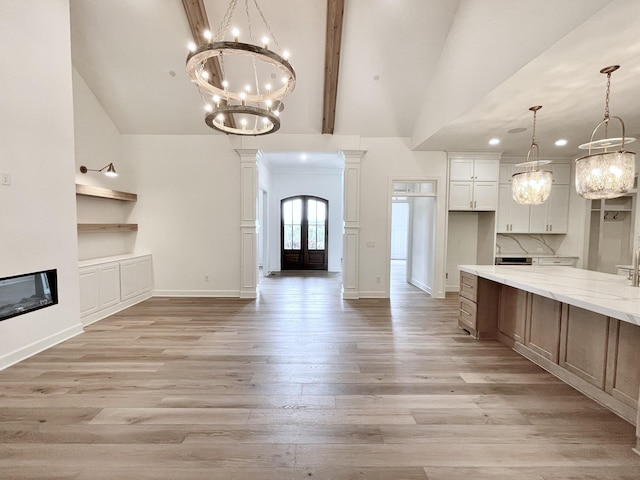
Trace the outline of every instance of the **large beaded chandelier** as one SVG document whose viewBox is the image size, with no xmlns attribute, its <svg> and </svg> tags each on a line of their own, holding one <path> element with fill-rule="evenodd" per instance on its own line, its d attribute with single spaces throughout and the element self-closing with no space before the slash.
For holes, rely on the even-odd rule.
<svg viewBox="0 0 640 480">
<path fill-rule="evenodd" d="M 633 142 L 635 138 L 625 136 L 625 126 L 622 118 L 609 115 L 609 102 L 611 73 L 619 69 L 619 64 L 603 68 L 600 72 L 607 75 L 607 80 L 604 119 L 593 130 L 590 141 L 579 146 L 580 149 L 588 149 L 588 155 L 576 159 L 576 171 L 575 180 L 577 193 L 586 199 L 606 199 L 615 198 L 623 195 L 633 188 L 635 173 L 635 152 L 625 151 L 625 144 Z M 608 137 L 608 127 L 611 119 L 615 119 L 621 124 L 622 137 Z M 605 139 L 593 140 L 595 134 L 604 123 Z M 603 149 L 603 152 L 592 154 L 592 149 Z M 619 150 L 611 151 L 607 150 L 620 146 Z"/>
<path fill-rule="evenodd" d="M 284 107 L 282 100 L 294 90 L 296 82 L 295 72 L 288 60 L 289 55 L 288 51 L 282 51 L 257 1 L 252 2 L 269 34 L 263 35 L 259 44 L 254 42 L 249 0 L 244 0 L 246 19 L 248 30 L 248 42 L 240 41 L 240 32 L 238 28 L 229 29 L 236 10 L 238 0 L 231 0 L 221 23 L 215 35 L 208 31 L 202 33 L 207 42 L 199 46 L 190 43 L 186 64 L 186 71 L 189 78 L 198 89 L 205 104 L 205 122 L 209 127 L 225 133 L 239 135 L 261 135 L 273 133 L 280 128 L 280 113 Z M 216 80 L 211 72 L 211 62 L 218 62 L 222 81 Z M 232 39 L 226 39 L 230 32 Z M 276 49 L 271 46 L 271 40 Z"/>
<path fill-rule="evenodd" d="M 552 172 L 538 169 L 542 165 L 551 163 L 549 160 L 539 160 L 539 147 L 535 140 L 536 122 L 537 111 L 543 106 L 533 106 L 528 109 L 533 112 L 533 125 L 532 142 L 527 154 L 527 161 L 516 165 L 525 168 L 524 172 L 517 173 L 512 176 L 512 195 L 515 202 L 520 204 L 535 205 L 541 204 L 547 200 L 551 192 L 552 180 Z M 532 160 L 529 159 L 533 156 Z"/>
</svg>

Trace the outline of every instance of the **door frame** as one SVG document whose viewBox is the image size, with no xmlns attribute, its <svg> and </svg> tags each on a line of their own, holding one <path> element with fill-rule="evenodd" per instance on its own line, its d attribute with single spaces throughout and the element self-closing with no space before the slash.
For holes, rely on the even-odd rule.
<svg viewBox="0 0 640 480">
<path fill-rule="evenodd" d="M 444 236 L 439 231 L 439 226 L 443 225 L 446 232 L 446 223 L 442 217 L 442 204 L 444 196 L 442 190 L 444 183 L 441 177 L 388 177 L 387 206 L 387 246 L 385 263 L 386 269 L 385 275 L 386 281 L 385 292 L 386 298 L 390 298 L 391 252 L 392 205 L 393 201 L 393 197 L 403 196 L 414 197 L 433 197 L 435 202 L 434 231 L 434 240 L 435 242 L 433 256 L 431 260 L 433 272 L 434 284 L 432 288 L 440 285 L 440 280 L 438 276 L 440 272 L 444 272 L 444 261 L 446 253 L 446 244 Z M 425 193 L 412 193 L 403 195 L 399 195 L 394 192 L 394 183 L 423 183 L 429 182 L 434 184 L 434 192 L 429 194 Z M 444 288 L 442 292 L 435 291 L 427 292 L 434 298 L 444 298 Z M 410 220 L 408 242 L 412 242 L 413 232 Z M 409 243 L 407 263 L 409 264 L 412 256 L 411 246 Z M 411 268 L 408 264 L 407 269 L 407 277 L 409 277 Z M 410 205 L 410 218 L 413 219 L 412 205 Z"/>
</svg>

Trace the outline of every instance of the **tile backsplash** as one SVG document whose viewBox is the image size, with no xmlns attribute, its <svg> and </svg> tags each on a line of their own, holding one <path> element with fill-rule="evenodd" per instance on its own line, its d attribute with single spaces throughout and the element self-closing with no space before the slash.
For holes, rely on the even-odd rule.
<svg viewBox="0 0 640 480">
<path fill-rule="evenodd" d="M 556 235 L 516 234 L 497 234 L 496 239 L 496 255 L 515 254 L 532 254 L 555 255 L 563 239 Z"/>
</svg>

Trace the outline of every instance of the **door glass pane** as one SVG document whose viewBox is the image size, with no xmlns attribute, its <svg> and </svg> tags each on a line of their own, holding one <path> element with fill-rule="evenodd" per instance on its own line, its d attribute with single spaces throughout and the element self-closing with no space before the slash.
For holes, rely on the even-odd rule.
<svg viewBox="0 0 640 480">
<path fill-rule="evenodd" d="M 283 237 L 283 245 L 285 250 L 299 250 L 301 247 L 301 231 L 302 209 L 302 200 L 298 198 L 283 202 L 282 207 Z"/>
<path fill-rule="evenodd" d="M 317 231 L 316 229 L 317 234 L 316 239 L 317 237 L 317 245 L 316 249 L 319 250 L 325 250 L 325 228 L 324 224 L 321 224 L 317 226 Z"/>
<path fill-rule="evenodd" d="M 310 250 L 315 250 L 317 249 L 316 244 L 316 225 L 314 224 L 309 224 L 308 227 L 308 244 L 307 248 Z"/>
<path fill-rule="evenodd" d="M 292 222 L 292 201 L 285 201 L 283 204 L 283 223 L 286 224 L 291 224 Z"/>
<path fill-rule="evenodd" d="M 284 249 L 288 250 L 292 249 L 292 226 L 290 225 L 285 225 L 284 228 Z"/>
<path fill-rule="evenodd" d="M 292 223 L 298 225 L 300 225 L 302 220 L 302 200 L 300 199 L 296 199 L 292 201 L 293 203 L 293 214 Z"/>
<path fill-rule="evenodd" d="M 317 202 L 317 219 L 318 223 L 325 223 L 326 219 L 326 204 L 323 202 Z"/>
<path fill-rule="evenodd" d="M 312 199 L 309 199 L 307 203 L 307 215 L 308 223 L 311 224 L 315 224 L 317 215 L 316 216 L 318 202 Z"/>
<path fill-rule="evenodd" d="M 292 239 L 293 249 L 298 251 L 301 247 L 301 227 L 298 223 L 298 225 L 293 225 L 293 229 L 292 233 L 293 241 Z"/>
</svg>

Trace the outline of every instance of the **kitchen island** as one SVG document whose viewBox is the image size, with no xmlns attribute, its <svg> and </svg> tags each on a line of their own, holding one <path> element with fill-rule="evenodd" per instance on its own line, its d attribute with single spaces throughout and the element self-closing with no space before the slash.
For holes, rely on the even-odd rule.
<svg viewBox="0 0 640 480">
<path fill-rule="evenodd" d="M 478 339 L 488 338 L 497 339 L 635 425 L 637 429 L 637 449 L 640 449 L 640 425 L 638 404 L 640 385 L 640 288 L 631 286 L 625 277 L 567 267 L 461 265 L 459 326 Z"/>
</svg>

